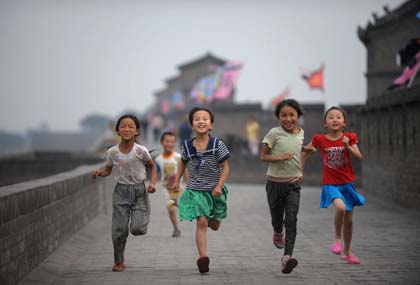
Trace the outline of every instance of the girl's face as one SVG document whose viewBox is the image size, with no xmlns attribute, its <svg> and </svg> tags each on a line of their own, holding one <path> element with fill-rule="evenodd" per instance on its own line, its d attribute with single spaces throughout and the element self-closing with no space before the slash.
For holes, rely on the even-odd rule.
<svg viewBox="0 0 420 285">
<path fill-rule="evenodd" d="M 199 110 L 193 114 L 192 127 L 192 128 L 196 133 L 197 134 L 203 134 L 207 133 L 211 130 L 213 126 L 212 126 L 210 114 L 206 111 L 202 110 Z"/>
<path fill-rule="evenodd" d="M 285 105 L 285 106 L 281 108 L 279 114 L 279 118 L 280 124 L 284 130 L 290 133 L 294 133 L 295 132 L 297 128 L 298 116 L 298 112 L 293 108 L 287 105 Z"/>
<path fill-rule="evenodd" d="M 175 136 L 171 135 L 165 135 L 164 139 L 162 140 L 161 144 L 165 153 L 171 153 L 174 149 L 176 143 L 176 139 Z"/>
<path fill-rule="evenodd" d="M 324 127 L 329 131 L 342 131 L 343 129 L 346 125 L 344 116 L 340 110 L 333 109 L 328 112 L 325 118 Z"/>
<path fill-rule="evenodd" d="M 130 118 L 125 118 L 121 120 L 118 129 L 118 133 L 120 136 L 122 140 L 129 140 L 134 139 L 137 134 L 138 134 L 138 130 L 134 121 Z"/>
</svg>

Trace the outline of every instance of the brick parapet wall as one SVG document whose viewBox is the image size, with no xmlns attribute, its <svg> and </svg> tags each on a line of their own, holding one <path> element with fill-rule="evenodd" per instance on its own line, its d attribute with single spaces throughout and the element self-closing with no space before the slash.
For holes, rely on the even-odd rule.
<svg viewBox="0 0 420 285">
<path fill-rule="evenodd" d="M 420 130 L 420 84 L 409 89 L 405 89 L 393 93 L 369 99 L 366 104 L 361 110 L 361 136 L 363 143 L 364 154 L 363 167 L 363 187 L 365 191 L 373 193 L 384 199 L 396 202 L 407 207 L 420 210 Z"/>
<path fill-rule="evenodd" d="M 83 227 L 100 212 L 104 211 L 107 197 L 104 193 L 109 190 L 110 179 L 101 179 L 95 180 L 91 178 L 89 173 L 93 166 L 84 166 L 74 170 L 45 178 L 3 187 L 0 187 L 0 284 L 15 284 L 42 261 L 66 240 Z"/>
</svg>

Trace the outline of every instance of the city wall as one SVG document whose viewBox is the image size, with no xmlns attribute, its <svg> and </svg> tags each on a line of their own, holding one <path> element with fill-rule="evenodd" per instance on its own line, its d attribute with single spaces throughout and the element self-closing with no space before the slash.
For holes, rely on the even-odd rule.
<svg viewBox="0 0 420 285">
<path fill-rule="evenodd" d="M 90 175 L 91 166 L 83 166 L 71 171 L 61 173 L 53 176 L 12 185 L 0 187 L 0 284 L 15 284 L 40 263 L 58 247 L 75 233 L 81 229 L 93 218 L 106 209 L 107 198 L 106 193 L 110 191 L 113 183 L 112 179 L 93 179 Z"/>
</svg>

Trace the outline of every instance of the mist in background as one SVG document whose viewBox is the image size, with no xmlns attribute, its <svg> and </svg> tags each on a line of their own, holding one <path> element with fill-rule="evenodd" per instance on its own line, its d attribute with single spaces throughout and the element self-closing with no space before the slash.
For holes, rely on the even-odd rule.
<svg viewBox="0 0 420 285">
<path fill-rule="evenodd" d="M 1 98 L 0 121 L 0 131 L 23 133 L 29 129 L 78 130 L 82 119 L 90 114 L 101 114 L 113 117 L 127 109 L 145 112 L 154 102 L 154 92 L 165 87 L 164 80 L 177 74 L 177 66 L 195 59 L 209 52 L 226 60 L 239 60 L 245 63 L 236 87 L 236 102 L 260 102 L 265 106 L 288 85 L 291 89 L 291 97 L 303 102 L 325 102 L 327 106 L 342 103 L 364 103 L 366 96 L 366 50 L 357 37 L 357 25 L 365 27 L 375 11 L 380 16 L 384 14 L 383 5 L 393 10 L 404 1 L 379 0 L 337 1 L 181 1 L 17 1 L 1 0 L 0 5 L 0 94 Z M 300 76 L 303 69 L 316 69 L 325 62 L 325 92 L 311 90 Z"/>
</svg>

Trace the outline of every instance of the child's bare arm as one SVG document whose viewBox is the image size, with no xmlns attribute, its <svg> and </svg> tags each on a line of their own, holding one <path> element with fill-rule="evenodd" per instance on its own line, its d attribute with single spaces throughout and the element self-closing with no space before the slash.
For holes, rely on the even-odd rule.
<svg viewBox="0 0 420 285">
<path fill-rule="evenodd" d="M 228 160 L 224 160 L 221 165 L 222 169 L 222 172 L 218 183 L 213 191 L 213 196 L 219 197 L 222 193 L 222 188 L 228 177 L 229 173 L 229 165 Z"/>
<path fill-rule="evenodd" d="M 105 177 L 111 174 L 112 170 L 112 166 L 106 165 L 103 169 L 99 169 L 93 170 L 92 169 L 91 174 L 95 179 L 97 176 L 104 177 Z"/>
<path fill-rule="evenodd" d="M 153 160 L 151 159 L 146 162 L 150 169 L 150 182 L 147 191 L 150 193 L 154 193 L 155 191 L 157 175 L 156 166 Z"/>
<path fill-rule="evenodd" d="M 180 180 L 184 173 L 186 168 L 186 162 L 180 160 L 178 164 L 178 167 L 175 179 L 173 183 L 174 184 L 169 187 L 174 191 L 179 191 L 180 185 Z"/>
<path fill-rule="evenodd" d="M 188 184 L 188 178 L 189 180 L 188 174 L 188 170 L 185 170 L 182 176 L 183 178 L 184 183 Z"/>
<path fill-rule="evenodd" d="M 344 136 L 343 139 L 343 143 L 345 147 L 345 148 L 349 150 L 350 154 L 354 155 L 358 160 L 362 160 L 363 158 L 363 157 L 359 149 L 357 144 L 350 145 L 349 142 L 349 138 L 346 136 Z"/>
<path fill-rule="evenodd" d="M 284 153 L 276 155 L 272 155 L 271 153 L 271 149 L 269 148 L 267 144 L 263 144 L 263 147 L 261 151 L 260 158 L 263 161 L 268 162 L 287 161 L 292 159 L 294 155 L 293 153 Z"/>
<path fill-rule="evenodd" d="M 312 145 L 312 142 L 308 143 L 306 146 L 302 146 L 302 152 L 304 152 L 308 154 L 312 154 L 316 152 L 316 148 Z"/>
</svg>

